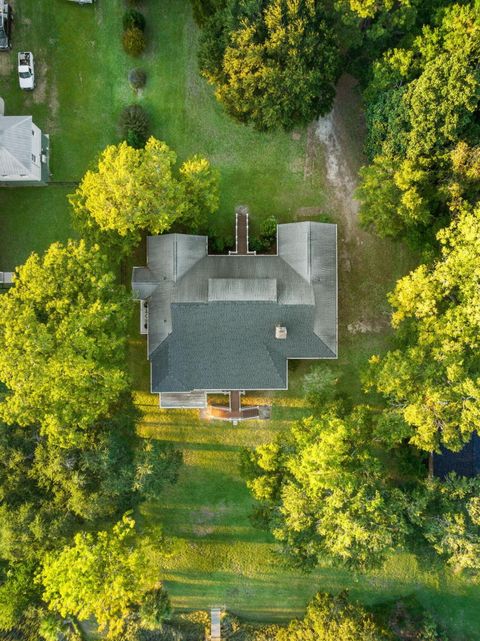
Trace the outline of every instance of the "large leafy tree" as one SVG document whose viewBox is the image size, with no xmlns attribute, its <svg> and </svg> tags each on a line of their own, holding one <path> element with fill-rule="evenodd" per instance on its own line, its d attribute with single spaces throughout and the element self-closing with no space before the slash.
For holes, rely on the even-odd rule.
<svg viewBox="0 0 480 641">
<path fill-rule="evenodd" d="M 66 544 L 76 532 L 87 526 L 91 528 L 117 518 L 127 509 L 134 508 L 142 499 L 158 497 L 166 483 L 176 481 L 182 456 L 168 444 L 146 441 L 135 436 L 135 415 L 125 401 L 114 418 L 100 423 L 83 447 L 61 447 L 41 437 L 37 428 L 0 425 L 0 630 L 8 630 L 26 625 L 37 625 L 42 616 L 42 601 L 38 586 L 33 585 L 31 578 L 46 552 L 57 550 Z M 164 602 L 165 612 L 161 607 L 161 594 L 157 615 L 168 615 L 168 601 Z M 51 623 L 54 628 L 62 623 L 54 619 Z M 147 602 L 153 607 L 152 594 Z"/>
<path fill-rule="evenodd" d="M 75 536 L 73 544 L 65 547 L 58 553 L 46 555 L 43 566 L 37 577 L 37 581 L 43 587 L 43 597 L 48 604 L 49 608 L 64 617 L 73 615 L 81 619 L 87 619 L 94 616 L 99 626 L 99 630 L 107 633 L 107 638 L 113 638 L 120 634 L 124 628 L 126 618 L 134 606 L 138 606 L 146 593 L 158 584 L 157 569 L 150 563 L 146 550 L 134 544 L 135 522 L 130 516 L 126 515 L 109 531 L 101 531 L 95 534 L 87 533 L 80 533 Z"/>
<path fill-rule="evenodd" d="M 292 562 L 304 568 L 311 568 L 324 556 L 354 567 L 367 567 L 381 562 L 387 552 L 402 544 L 410 529 L 405 516 L 406 496 L 403 490 L 395 485 L 391 477 L 393 454 L 389 456 L 389 462 L 386 466 L 375 449 L 393 448 L 383 440 L 382 431 L 386 428 L 371 409 L 359 407 L 349 417 L 341 418 L 330 412 L 318 419 L 307 419 L 295 425 L 274 442 L 245 453 L 243 464 L 248 486 L 259 503 L 257 518 L 271 530 Z"/>
<path fill-rule="evenodd" d="M 339 52 L 331 21 L 322 3 L 314 0 L 227 0 L 225 8 L 215 12 L 205 25 L 200 52 L 200 66 L 203 74 L 216 88 L 216 95 L 229 114 L 241 122 L 251 123 L 259 130 L 279 128 L 290 129 L 298 124 L 304 124 L 329 111 L 332 105 L 335 92 L 334 86 L 339 70 Z"/>
<path fill-rule="evenodd" d="M 329 594 L 317 593 L 308 605 L 304 618 L 300 620 L 293 619 L 286 628 L 280 628 L 274 637 L 276 641 L 335 641 L 339 640 L 346 641 L 387 641 L 391 635 L 385 631 L 363 607 L 348 601 L 347 594 L 343 592 L 335 596 Z"/>
<path fill-rule="evenodd" d="M 452 567 L 455 572 L 465 572 L 478 581 L 480 577 L 480 477 L 464 478 L 452 474 L 443 481 L 432 479 L 428 481 L 422 491 L 420 502 L 423 506 L 419 523 L 424 537 L 437 553 Z"/>
<path fill-rule="evenodd" d="M 182 164 L 177 176 L 174 171 L 176 155 L 166 144 L 152 137 L 147 142 L 144 149 L 135 149 L 125 142 L 107 147 L 101 155 L 95 169 L 87 171 L 76 191 L 69 198 L 74 210 L 75 224 L 85 236 L 110 249 L 115 249 L 122 253 L 131 251 L 145 232 L 156 234 L 165 232 L 174 224 L 188 222 L 190 232 L 205 230 L 208 217 L 218 209 L 218 176 L 206 159 L 196 156 Z"/>
<path fill-rule="evenodd" d="M 373 357 L 370 382 L 390 400 L 395 409 L 403 414 L 404 420 L 415 429 L 410 442 L 427 451 L 438 450 L 440 445 L 455 450 L 460 449 L 480 423 L 480 231 L 480 204 L 473 208 L 463 203 L 451 225 L 437 234 L 441 247 L 441 256 L 432 266 L 422 265 L 398 282 L 390 300 L 394 308 L 392 323 L 406 339 L 402 348 L 391 351 L 383 358 Z"/>
<path fill-rule="evenodd" d="M 6 422 L 22 425 L 40 424 L 42 434 L 56 439 L 64 445 L 81 441 L 87 431 L 98 419 L 111 415 L 115 405 L 128 386 L 128 377 L 125 370 L 125 343 L 131 303 L 126 293 L 115 282 L 115 275 L 108 271 L 106 260 L 96 245 L 88 249 L 84 242 L 69 241 L 66 245 L 54 243 L 41 258 L 34 252 L 18 270 L 13 288 L 0 298 L 0 379 L 8 388 L 0 407 L 0 414 Z"/>
<path fill-rule="evenodd" d="M 447 187 L 452 171 L 452 152 L 461 141 L 474 145 L 480 143 L 480 129 L 476 115 L 478 110 L 480 90 L 480 16 L 478 7 L 454 5 L 442 14 L 443 18 L 436 27 L 425 27 L 421 35 L 415 38 L 411 47 L 389 51 L 373 68 L 373 78 L 365 92 L 368 130 L 367 151 L 372 163 L 362 170 L 362 181 L 359 191 L 362 221 L 383 236 L 414 235 L 442 225 L 449 217 L 448 204 L 450 194 Z"/>
</svg>

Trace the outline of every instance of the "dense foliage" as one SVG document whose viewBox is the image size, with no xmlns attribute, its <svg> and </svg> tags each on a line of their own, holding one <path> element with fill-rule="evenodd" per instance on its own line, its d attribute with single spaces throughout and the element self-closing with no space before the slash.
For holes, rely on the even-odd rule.
<svg viewBox="0 0 480 641">
<path fill-rule="evenodd" d="M 122 40 L 123 47 L 126 53 L 134 57 L 138 57 L 144 52 L 146 45 L 146 41 L 144 33 L 142 29 L 136 26 L 132 26 L 123 31 Z"/>
<path fill-rule="evenodd" d="M 367 150 L 371 163 L 361 171 L 362 181 L 359 191 L 362 221 L 383 236 L 407 235 L 412 239 L 436 229 L 448 222 L 451 193 L 449 187 L 457 158 L 457 146 L 463 142 L 475 146 L 480 142 L 480 128 L 477 115 L 480 91 L 480 15 L 478 7 L 454 5 L 446 11 L 438 25 L 425 28 L 409 47 L 389 51 L 373 67 L 373 78 L 365 92 L 368 131 Z M 478 181 L 475 190 L 478 197 Z"/>
<path fill-rule="evenodd" d="M 468 573 L 476 579 L 480 578 L 478 555 L 480 548 L 480 481 L 450 475 L 445 480 L 428 479 L 419 454 L 403 445 L 410 428 L 397 416 L 383 414 L 370 408 L 356 407 L 352 414 L 341 419 L 331 412 L 316 419 L 305 419 L 278 437 L 274 442 L 243 452 L 242 467 L 247 484 L 258 503 L 254 518 L 257 524 L 270 530 L 281 546 L 282 552 L 289 563 L 307 570 L 326 560 L 356 568 L 368 568 L 382 563 L 388 553 L 401 547 L 408 548 L 426 559 L 434 553 L 445 560 L 455 571 Z"/>
<path fill-rule="evenodd" d="M 443 482 L 433 478 L 426 486 L 426 491 L 422 498 L 425 503 L 425 510 L 421 524 L 423 536 L 438 554 L 452 567 L 455 572 L 464 572 L 476 580 L 480 580 L 480 477 L 466 478 L 451 475 Z"/>
<path fill-rule="evenodd" d="M 92 531 L 113 521 L 145 499 L 158 496 L 166 483 L 175 483 L 182 457 L 170 444 L 145 441 L 137 436 L 135 430 L 138 415 L 129 392 L 126 356 L 126 336 L 131 304 L 129 297 L 109 269 L 109 261 L 97 245 L 87 246 L 84 241 L 70 241 L 64 245 L 55 242 L 41 257 L 34 253 L 17 272 L 14 286 L 0 297 L 0 375 L 2 395 L 0 412 L 6 424 L 0 424 L 0 631 L 13 632 L 23 641 L 38 641 L 39 635 L 47 641 L 76 641 L 80 638 L 73 611 L 65 600 L 61 615 L 60 606 L 47 614 L 42 584 L 33 580 L 45 558 L 58 559 L 58 549 L 67 546 L 76 532 L 83 541 L 85 529 Z M 91 585 L 97 580 L 93 570 L 99 567 L 97 560 L 88 573 L 84 564 L 82 578 Z M 146 590 L 156 589 L 157 581 L 147 586 Z"/>
<path fill-rule="evenodd" d="M 6 422 L 24 425 L 40 424 L 42 434 L 65 445 L 72 445 L 82 441 L 82 435 L 95 421 L 111 415 L 113 407 L 129 385 L 123 364 L 126 331 L 130 310 L 129 296 L 116 283 L 98 246 L 87 247 L 83 241 L 70 241 L 65 245 L 58 243 L 52 244 L 43 257 L 33 253 L 18 271 L 14 287 L 0 298 L 0 379 L 8 387 L 0 407 L 0 414 Z"/>
<path fill-rule="evenodd" d="M 335 596 L 319 593 L 308 604 L 304 619 L 291 621 L 287 628 L 280 628 L 275 637 L 275 641 L 386 641 L 392 637 L 378 625 L 370 614 L 362 607 L 349 602 L 345 593 Z"/>
<path fill-rule="evenodd" d="M 402 431 L 402 427 L 388 424 L 372 410 L 366 407 L 359 407 L 349 416 L 341 418 L 331 411 L 317 419 L 305 419 L 282 434 L 272 443 L 243 452 L 243 470 L 253 495 L 259 502 L 257 520 L 271 530 L 292 563 L 304 568 L 314 567 L 322 557 L 332 558 L 341 563 L 356 567 L 372 566 L 382 561 L 386 553 L 402 544 L 410 530 L 406 515 L 407 499 L 404 489 L 398 486 L 392 476 L 396 467 L 392 463 L 399 454 L 383 435 L 385 431 Z M 382 449 L 390 450 L 384 459 L 377 455 Z M 411 464 L 406 459 L 403 464 L 406 471 Z"/>
<path fill-rule="evenodd" d="M 472 207 L 462 202 L 451 225 L 438 233 L 442 254 L 431 266 L 422 265 L 399 281 L 389 300 L 394 308 L 393 323 L 404 337 L 404 345 L 381 358 L 373 356 L 370 382 L 389 399 L 395 408 L 414 429 L 411 442 L 425 451 L 438 450 L 441 444 L 458 451 L 480 424 L 480 357 L 479 347 L 480 325 L 480 206 Z"/>
<path fill-rule="evenodd" d="M 140 604 L 144 595 L 158 583 L 157 572 L 154 565 L 149 562 L 148 551 L 145 547 L 141 547 L 141 539 L 135 536 L 135 521 L 126 514 L 110 531 L 101 531 L 93 535 L 89 533 L 80 533 L 75 536 L 73 544 L 65 547 L 59 552 L 46 555 L 36 579 L 43 589 L 43 597 L 50 608 L 65 617 L 73 614 L 80 619 L 87 619 L 94 616 L 99 626 L 99 630 L 107 633 L 105 638 L 117 638 L 124 628 L 126 618 L 134 606 Z"/>
<path fill-rule="evenodd" d="M 199 57 L 202 74 L 216 87 L 216 96 L 229 114 L 241 122 L 252 123 L 257 129 L 266 130 L 281 127 L 289 130 L 297 124 L 306 124 L 314 118 L 329 111 L 334 97 L 334 87 L 339 67 L 339 53 L 330 18 L 322 3 L 315 0 L 299 0 L 295 3 L 284 0 L 227 0 L 225 8 L 216 11 L 205 23 Z"/>
<path fill-rule="evenodd" d="M 180 166 L 178 174 L 174 173 L 176 154 L 164 143 L 152 137 L 147 142 L 144 149 L 134 149 L 125 142 L 107 147 L 101 155 L 96 169 L 87 171 L 76 192 L 69 197 L 74 210 L 75 223 L 82 233 L 100 244 L 105 249 L 116 250 L 121 253 L 127 253 L 138 243 L 143 232 L 155 234 L 166 232 L 174 223 L 187 225 L 190 233 L 206 229 L 208 217 L 218 209 L 218 175 L 206 159 L 196 156 L 186 161 Z"/>
<path fill-rule="evenodd" d="M 144 108 L 138 104 L 133 104 L 124 108 L 120 117 L 120 125 L 122 132 L 122 136 L 128 145 L 136 149 L 140 149 L 144 147 L 149 135 L 150 125 L 148 116 Z M 140 80 L 139 70 L 136 70 L 135 80 Z"/>
</svg>

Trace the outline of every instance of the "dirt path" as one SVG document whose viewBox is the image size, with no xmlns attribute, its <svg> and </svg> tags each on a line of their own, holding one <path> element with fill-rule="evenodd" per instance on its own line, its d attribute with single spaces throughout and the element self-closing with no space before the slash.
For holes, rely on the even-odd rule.
<svg viewBox="0 0 480 641">
<path fill-rule="evenodd" d="M 408 254 L 403 247 L 381 239 L 359 228 L 359 204 L 355 197 L 355 192 L 358 182 L 358 170 L 365 161 L 362 151 L 365 130 L 360 97 L 356 87 L 356 81 L 350 76 L 345 75 L 340 79 L 332 112 L 316 122 L 311 133 L 320 148 L 319 154 L 323 156 L 325 183 L 332 216 L 338 224 L 339 282 L 339 330 L 350 334 L 380 332 L 388 328 L 389 322 L 389 313 L 385 295 L 392 287 L 397 277 L 406 271 L 405 263 L 409 260 Z"/>
<path fill-rule="evenodd" d="M 343 227 L 343 240 L 347 242 L 364 237 L 365 233 L 358 227 L 358 216 L 359 204 L 354 197 L 357 181 L 358 170 L 364 160 L 362 153 L 362 143 L 364 136 L 364 126 L 362 118 L 357 116 L 361 113 L 361 103 L 356 87 L 356 81 L 350 76 L 343 76 L 339 83 L 333 109 L 331 113 L 319 119 L 315 126 L 314 135 L 323 148 L 327 186 Z"/>
</svg>

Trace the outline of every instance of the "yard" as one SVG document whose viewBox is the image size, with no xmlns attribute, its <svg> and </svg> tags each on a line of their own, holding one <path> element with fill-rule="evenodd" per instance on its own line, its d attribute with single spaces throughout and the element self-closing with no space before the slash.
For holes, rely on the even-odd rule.
<svg viewBox="0 0 480 641">
<path fill-rule="evenodd" d="M 211 228 L 222 234 L 233 233 L 233 208 L 240 203 L 249 204 L 253 230 L 264 217 L 275 214 L 281 222 L 327 215 L 339 225 L 340 359 L 330 366 L 338 369 L 342 388 L 356 401 L 360 395 L 359 372 L 370 354 L 383 350 L 389 343 L 388 310 L 385 295 L 416 260 L 401 246 L 381 241 L 358 229 L 353 193 L 356 169 L 361 159 L 360 104 L 351 80 L 343 79 L 333 119 L 323 119 L 318 126 L 288 134 L 258 134 L 229 120 L 217 105 L 209 87 L 198 77 L 195 50 L 198 33 L 193 21 L 188 0 L 164 0 L 160 3 L 145 3 L 149 44 L 147 54 L 138 61 L 126 57 L 120 45 L 123 0 L 99 0 L 95 7 L 80 7 L 64 0 L 51 0 L 48 8 L 38 9 L 38 0 L 17 0 L 13 53 L 0 55 L 0 71 L 7 114 L 32 114 L 37 125 L 51 135 L 52 184 L 45 188 L 1 189 L 0 194 L 0 269 L 8 270 L 21 263 L 32 250 L 43 251 L 49 243 L 72 235 L 66 198 L 100 149 L 119 140 L 117 121 L 123 107 L 138 100 L 148 110 L 154 135 L 166 141 L 182 159 L 193 153 L 205 154 L 221 172 L 221 208 Z M 352 595 L 370 604 L 412 593 L 439 613 L 459 638 L 480 639 L 480 597 L 478 590 L 461 580 L 434 570 L 422 570 L 411 556 L 396 556 L 379 572 L 361 576 L 327 567 L 310 576 L 287 570 L 274 555 L 271 539 L 250 524 L 251 499 L 238 473 L 238 449 L 267 441 L 290 422 L 308 414 L 300 390 L 301 376 L 309 366 L 305 363 L 290 363 L 290 392 L 273 395 L 273 419 L 269 422 L 248 422 L 238 426 L 200 421 L 195 413 L 159 411 L 156 398 L 148 394 L 148 368 L 145 345 L 137 334 L 137 317 L 132 321 L 131 365 L 137 403 L 144 413 L 140 433 L 173 442 L 184 451 L 185 463 L 178 483 L 141 511 L 144 524 L 155 528 L 162 524 L 165 532 L 176 539 L 175 548 L 163 571 L 175 608 L 196 609 L 219 603 L 252 620 L 283 620 L 302 611 L 308 598 L 316 591 L 349 588 Z M 14 62 L 18 49 L 33 50 L 40 82 L 32 95 L 19 91 Z M 134 66 L 143 66 L 149 74 L 145 90 L 136 97 L 127 82 L 127 73 Z"/>
</svg>

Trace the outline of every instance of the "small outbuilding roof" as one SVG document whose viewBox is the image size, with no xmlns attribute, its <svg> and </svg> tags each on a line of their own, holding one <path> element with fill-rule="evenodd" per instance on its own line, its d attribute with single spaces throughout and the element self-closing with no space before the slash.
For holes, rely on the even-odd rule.
<svg viewBox="0 0 480 641">
<path fill-rule="evenodd" d="M 478 433 L 474 432 L 470 440 L 459 452 L 455 452 L 442 448 L 441 454 L 433 454 L 433 475 L 442 479 L 453 472 L 460 476 L 471 477 L 480 475 L 480 437 Z"/>
</svg>

